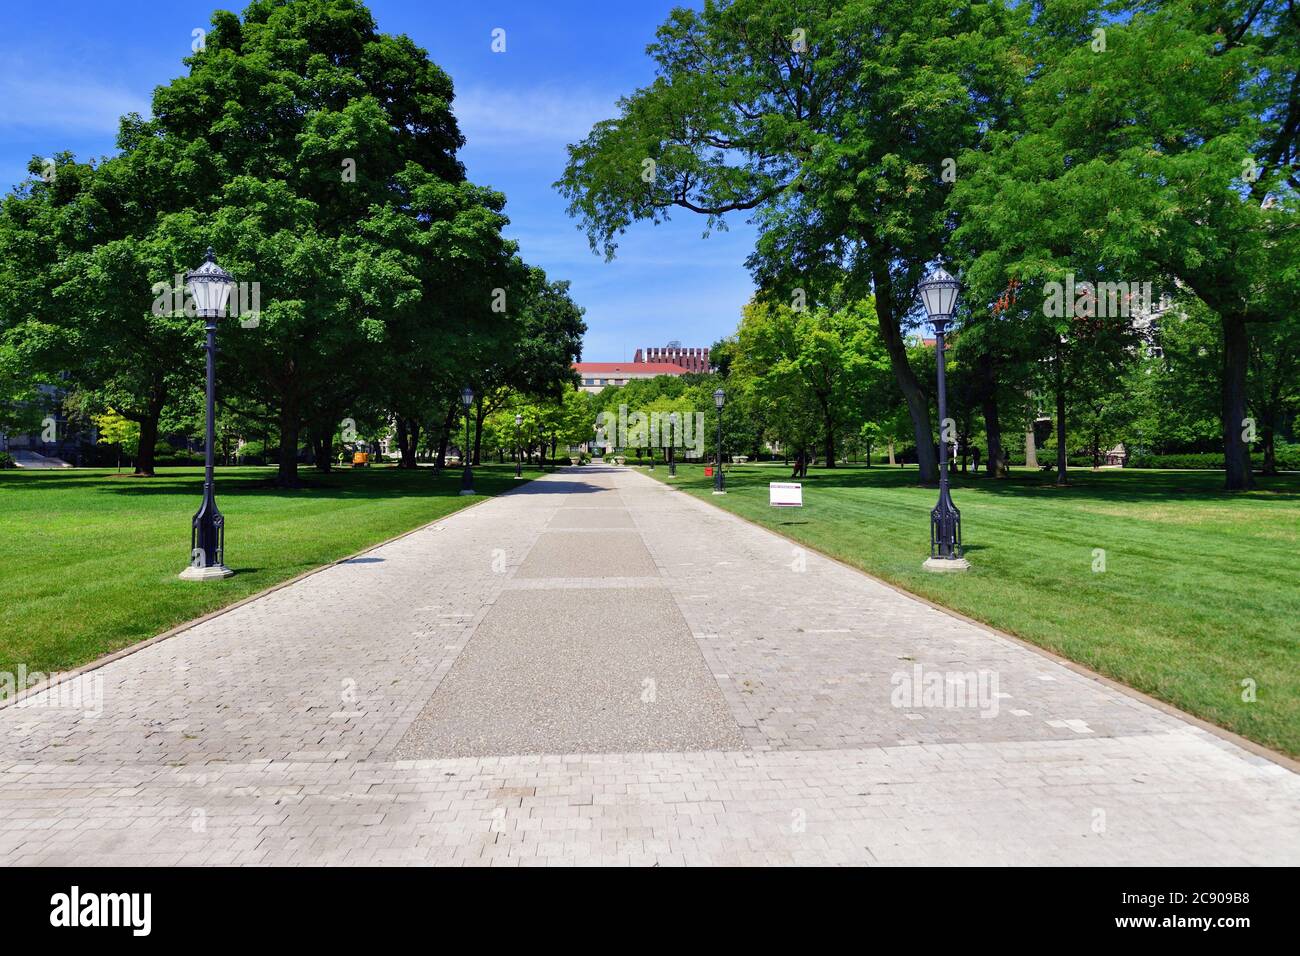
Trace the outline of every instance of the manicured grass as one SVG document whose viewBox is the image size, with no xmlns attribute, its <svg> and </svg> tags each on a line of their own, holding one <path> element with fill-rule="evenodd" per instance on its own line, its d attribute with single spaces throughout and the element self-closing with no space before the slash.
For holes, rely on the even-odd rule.
<svg viewBox="0 0 1300 956">
<path fill-rule="evenodd" d="M 459 496 L 460 470 L 451 467 L 435 480 L 430 467 L 411 472 L 389 467 L 342 470 L 324 476 L 307 467 L 301 471 L 307 488 L 291 491 L 272 488 L 273 468 L 220 468 L 217 475 L 217 502 L 226 519 L 226 563 L 238 573 L 222 581 L 184 582 L 176 577 L 188 562 L 191 517 L 202 498 L 202 468 L 163 468 L 155 479 L 138 479 L 104 470 L 0 472 L 0 673 L 66 670 L 238 600 L 274 584 L 417 527 L 516 485 L 512 465 L 490 465 L 475 469 L 476 496 Z"/>
<path fill-rule="evenodd" d="M 917 486 L 916 469 L 866 468 L 813 469 L 805 483 L 802 510 L 769 507 L 767 482 L 790 480 L 788 467 L 756 465 L 728 467 L 726 496 L 711 497 L 712 482 L 696 465 L 679 467 L 679 488 L 926 598 L 1021 637 L 1277 750 L 1300 756 L 1300 563 L 1300 475 L 1259 478 L 1259 490 L 1242 494 L 1223 493 L 1221 472 L 1071 471 L 1072 487 L 1059 489 L 1039 473 L 1021 470 L 1005 481 L 955 478 L 953 496 L 961 511 L 971 572 L 937 575 L 920 569 L 929 547 L 929 515 L 937 490 Z M 1245 680 L 1255 683 L 1257 701 L 1242 701 Z M 1094 549 L 1104 549 L 1105 572 L 1094 571 Z M 666 467 L 649 473 L 666 482 Z"/>
</svg>

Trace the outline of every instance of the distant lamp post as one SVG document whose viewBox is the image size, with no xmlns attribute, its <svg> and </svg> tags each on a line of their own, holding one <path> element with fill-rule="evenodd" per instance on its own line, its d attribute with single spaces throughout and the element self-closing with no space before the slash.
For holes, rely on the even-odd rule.
<svg viewBox="0 0 1300 956">
<path fill-rule="evenodd" d="M 199 317 L 204 318 L 206 334 L 206 406 L 205 479 L 202 505 L 192 519 L 191 554 L 190 564 L 179 576 L 186 580 L 213 580 L 231 576 L 235 573 L 224 565 L 224 519 L 215 502 L 214 474 L 215 418 L 215 363 L 217 318 L 224 312 L 230 295 L 233 277 L 216 264 L 213 249 L 209 247 L 204 261 L 199 268 L 186 274 L 185 282 Z"/>
<path fill-rule="evenodd" d="M 680 418 L 677 412 L 669 413 L 669 440 L 667 448 L 667 457 L 669 472 L 668 478 L 677 478 L 675 455 L 675 447 L 681 431 Z"/>
<path fill-rule="evenodd" d="M 474 495 L 470 445 L 471 441 L 470 434 L 470 411 L 474 398 L 474 391 L 468 386 L 462 390 L 461 398 L 465 411 L 465 421 L 466 437 L 464 450 L 462 454 L 463 461 L 462 484 L 459 495 Z"/>
<path fill-rule="evenodd" d="M 717 421 L 716 463 L 714 471 L 714 495 L 726 494 L 722 465 L 723 461 L 722 436 L 722 416 L 726 398 L 724 390 L 720 387 L 714 391 L 713 396 L 717 413 Z"/>
<path fill-rule="evenodd" d="M 968 569 L 970 565 L 962 553 L 960 513 L 950 497 L 948 466 L 948 444 L 943 432 L 947 418 L 946 407 L 945 335 L 952 320 L 960 283 L 940 266 L 920 283 L 918 291 L 936 337 L 937 372 L 939 425 L 940 491 L 938 501 L 931 514 L 931 537 L 930 556 L 922 565 L 928 571 L 956 571 Z"/>
<path fill-rule="evenodd" d="M 522 479 L 522 450 L 520 444 L 520 430 L 523 420 L 521 414 L 516 414 L 514 421 L 515 423 L 515 444 L 516 470 L 515 479 Z"/>
</svg>

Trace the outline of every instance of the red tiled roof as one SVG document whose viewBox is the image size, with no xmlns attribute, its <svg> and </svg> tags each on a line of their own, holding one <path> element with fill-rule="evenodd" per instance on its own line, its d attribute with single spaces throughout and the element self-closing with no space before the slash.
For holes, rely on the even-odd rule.
<svg viewBox="0 0 1300 956">
<path fill-rule="evenodd" d="M 687 370 L 677 364 L 657 362 L 627 363 L 578 362 L 572 366 L 580 373 L 601 374 L 623 374 L 636 373 L 657 375 L 662 374 L 678 375 L 686 374 Z"/>
</svg>

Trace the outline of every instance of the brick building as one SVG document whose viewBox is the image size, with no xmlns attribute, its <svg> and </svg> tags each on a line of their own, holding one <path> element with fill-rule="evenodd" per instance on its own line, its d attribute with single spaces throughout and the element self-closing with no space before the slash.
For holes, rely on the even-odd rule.
<svg viewBox="0 0 1300 956">
<path fill-rule="evenodd" d="M 662 347 L 651 347 L 637 350 L 634 357 L 634 363 L 672 363 L 680 366 L 689 372 L 704 373 L 709 372 L 709 348 L 683 348 L 679 342 L 673 341 Z"/>
</svg>

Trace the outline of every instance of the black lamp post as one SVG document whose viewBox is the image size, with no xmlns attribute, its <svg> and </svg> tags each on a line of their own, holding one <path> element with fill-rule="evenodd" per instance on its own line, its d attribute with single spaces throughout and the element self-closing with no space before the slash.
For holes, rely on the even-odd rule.
<svg viewBox="0 0 1300 956">
<path fill-rule="evenodd" d="M 515 419 L 515 432 L 516 446 L 515 450 L 516 464 L 516 470 L 515 479 L 522 479 L 522 450 L 520 446 L 520 430 L 522 423 L 522 414 L 516 414 Z"/>
<path fill-rule="evenodd" d="M 669 471 L 669 478 L 676 478 L 675 445 L 680 435 L 681 427 L 678 413 L 674 412 L 669 414 L 669 440 L 666 453 Z"/>
<path fill-rule="evenodd" d="M 718 422 L 717 427 L 716 464 L 714 472 L 714 495 L 726 494 L 722 465 L 723 460 L 722 437 L 722 415 L 726 397 L 723 389 L 719 387 L 713 392 Z"/>
<path fill-rule="evenodd" d="M 233 278 L 216 264 L 213 251 L 209 246 L 204 261 L 199 268 L 186 274 L 185 281 L 196 308 L 197 315 L 205 320 L 206 340 L 206 414 L 205 477 L 203 501 L 192 520 L 191 562 L 179 577 L 189 580 L 213 580 L 231 576 L 234 572 L 224 565 L 224 519 L 215 502 L 214 474 L 215 418 L 215 363 L 217 318 L 224 312 L 230 295 Z"/>
<path fill-rule="evenodd" d="M 951 499 L 949 487 L 947 444 L 943 431 L 947 416 L 946 411 L 945 336 L 952 319 L 960 283 L 940 266 L 920 283 L 918 291 L 936 336 L 938 407 L 940 422 L 939 462 L 940 468 L 940 488 L 939 499 L 931 514 L 931 536 L 930 557 L 923 563 L 926 570 L 939 571 L 965 570 L 971 566 L 962 553 L 960 513 Z"/>
<path fill-rule="evenodd" d="M 462 484 L 459 495 L 471 495 L 475 494 L 473 487 L 473 475 L 470 460 L 470 409 L 474 399 L 473 390 L 467 386 L 462 390 L 461 398 L 465 411 L 465 418 L 466 438 L 464 450 L 462 454 L 463 460 Z"/>
</svg>

